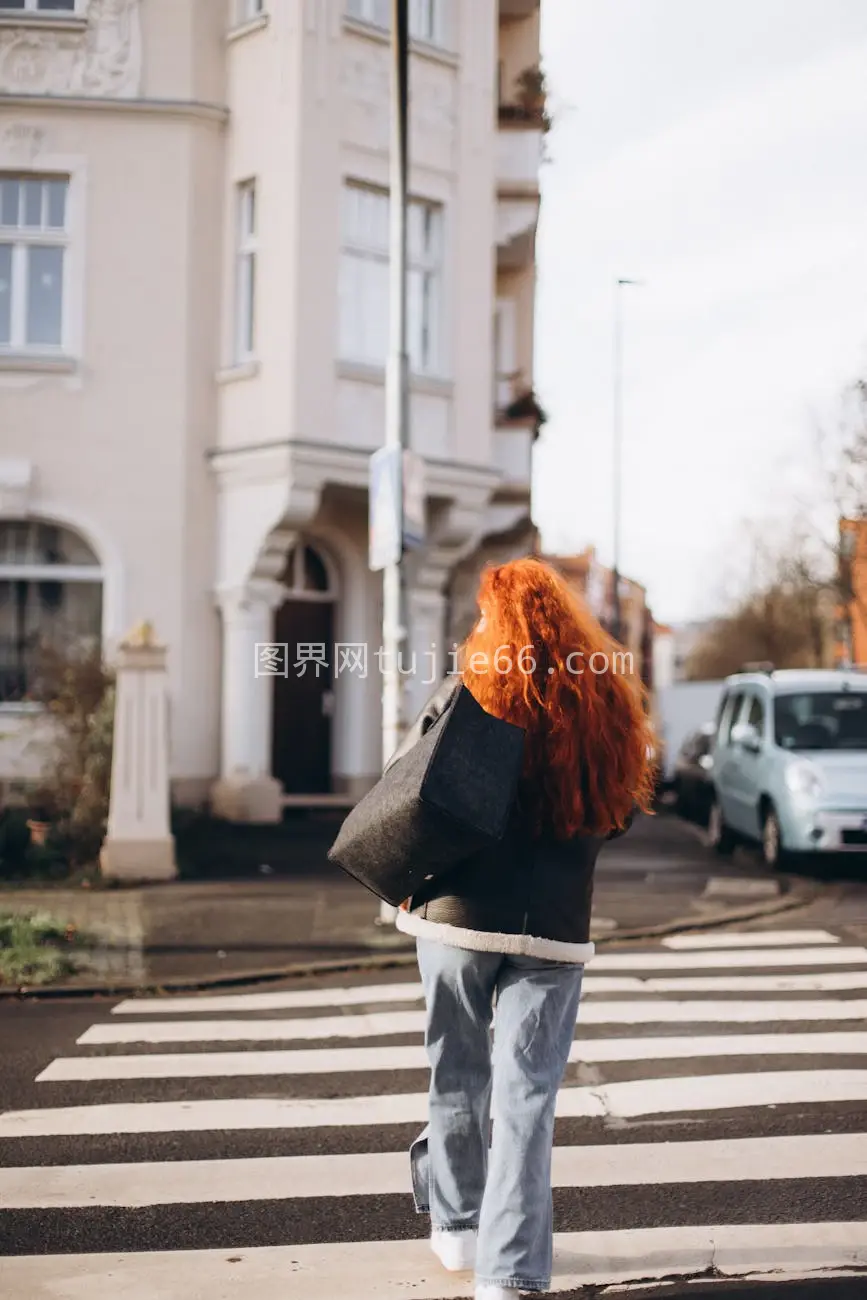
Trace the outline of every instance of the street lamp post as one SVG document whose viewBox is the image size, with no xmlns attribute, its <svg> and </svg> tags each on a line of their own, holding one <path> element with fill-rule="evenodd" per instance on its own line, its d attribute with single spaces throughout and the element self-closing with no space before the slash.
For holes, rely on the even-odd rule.
<svg viewBox="0 0 867 1300">
<path fill-rule="evenodd" d="M 622 466 L 623 420 L 622 416 L 623 354 L 622 287 L 627 286 L 640 286 L 642 281 L 620 278 L 616 281 L 615 294 L 613 458 L 613 540 L 614 544 L 612 578 L 612 634 L 615 640 L 622 643 L 623 636 L 621 594 L 620 590 Z"/>
<path fill-rule="evenodd" d="M 399 517 L 399 543 L 393 561 L 383 570 L 382 681 L 382 764 L 389 760 L 400 742 L 404 726 L 404 684 L 399 665 L 400 649 L 407 636 L 407 605 L 402 560 L 404 545 L 404 453 L 409 445 L 409 375 L 407 317 L 407 263 L 409 80 L 409 29 L 408 0 L 391 0 L 392 105 L 392 133 L 390 163 L 390 345 L 386 378 L 386 414 L 385 447 L 391 449 L 397 462 L 394 473 L 397 486 L 397 510 Z M 379 917 L 380 925 L 394 921 L 395 909 L 382 902 Z"/>
</svg>

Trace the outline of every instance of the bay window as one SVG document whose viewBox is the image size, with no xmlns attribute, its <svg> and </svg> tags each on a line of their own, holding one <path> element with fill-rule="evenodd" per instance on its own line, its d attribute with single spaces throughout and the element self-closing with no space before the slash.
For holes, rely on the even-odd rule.
<svg viewBox="0 0 867 1300">
<path fill-rule="evenodd" d="M 443 43 L 443 0 L 409 0 L 409 31 L 412 39 L 433 44 Z M 346 12 L 348 16 L 384 30 L 390 30 L 392 5 L 391 0 L 346 0 Z"/>
<path fill-rule="evenodd" d="M 387 358 L 389 343 L 389 210 L 389 192 L 355 183 L 346 183 L 343 196 L 343 238 L 340 264 L 339 345 L 340 359 L 383 367 Z M 417 374 L 439 374 L 441 355 L 441 309 L 443 268 L 442 207 L 437 204 L 413 198 L 408 205 L 408 262 L 407 317 L 408 350 L 411 370 Z"/>
<path fill-rule="evenodd" d="M 254 180 L 238 185 L 237 191 L 236 299 L 235 303 L 234 360 L 241 363 L 252 359 L 255 353 L 255 318 L 256 268 L 258 247 L 256 225 L 256 186 Z"/>
</svg>

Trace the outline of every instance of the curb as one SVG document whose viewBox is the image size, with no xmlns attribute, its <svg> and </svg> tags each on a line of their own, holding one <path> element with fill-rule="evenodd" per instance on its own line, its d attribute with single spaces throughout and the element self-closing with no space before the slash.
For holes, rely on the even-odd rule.
<svg viewBox="0 0 867 1300">
<path fill-rule="evenodd" d="M 297 963 L 234 974 L 222 974 L 182 979 L 170 979 L 148 983 L 120 982 L 89 985 L 64 985 L 0 987 L 0 1001 L 14 999 L 42 1000 L 103 997 L 192 992 L 262 983 L 274 983 L 285 979 L 348 971 L 382 970 L 414 965 L 417 961 L 414 947 L 412 951 L 363 957 L 350 957 L 328 961 Z M 725 910 L 705 918 L 685 917 L 657 925 L 603 935 L 594 940 L 597 949 L 687 932 L 700 933 L 734 923 L 751 921 L 781 914 L 808 906 L 818 898 L 822 892 L 819 887 L 806 887 L 764 904 Z"/>
</svg>

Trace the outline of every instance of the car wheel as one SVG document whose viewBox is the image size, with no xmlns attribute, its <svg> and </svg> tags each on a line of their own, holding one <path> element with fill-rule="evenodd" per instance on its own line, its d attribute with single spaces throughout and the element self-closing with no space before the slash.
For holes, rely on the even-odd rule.
<svg viewBox="0 0 867 1300">
<path fill-rule="evenodd" d="M 735 847 L 735 835 L 725 822 L 720 804 L 716 797 L 711 802 L 708 815 L 707 832 L 707 845 L 718 853 L 724 855 L 731 854 Z"/>
<path fill-rule="evenodd" d="M 781 830 L 779 819 L 773 805 L 767 805 L 762 826 L 762 838 L 761 843 L 763 860 L 768 869 L 776 871 L 784 868 L 788 862 L 788 856 L 783 846 Z"/>
</svg>

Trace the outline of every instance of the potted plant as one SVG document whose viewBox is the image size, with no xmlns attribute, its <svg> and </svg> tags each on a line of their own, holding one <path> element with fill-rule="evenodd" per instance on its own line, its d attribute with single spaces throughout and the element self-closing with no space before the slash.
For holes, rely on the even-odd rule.
<svg viewBox="0 0 867 1300">
<path fill-rule="evenodd" d="M 516 79 L 518 103 L 528 119 L 538 121 L 546 132 L 550 128 L 551 122 L 547 111 L 548 93 L 547 81 L 544 71 L 538 65 L 525 68 Z"/>
<path fill-rule="evenodd" d="M 52 813 L 47 804 L 36 802 L 28 806 L 26 823 L 33 845 L 44 846 L 52 823 Z"/>
</svg>

